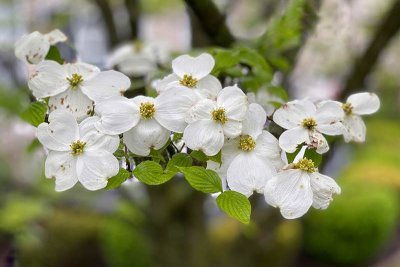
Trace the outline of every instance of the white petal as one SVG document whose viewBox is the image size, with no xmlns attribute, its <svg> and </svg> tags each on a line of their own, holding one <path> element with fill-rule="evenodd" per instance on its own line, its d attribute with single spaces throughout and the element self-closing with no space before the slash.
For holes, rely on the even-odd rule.
<svg viewBox="0 0 400 267">
<path fill-rule="evenodd" d="M 258 157 L 255 153 L 247 152 L 242 152 L 235 157 L 229 166 L 227 173 L 227 182 L 230 189 L 242 193 L 248 197 L 253 194 L 254 191 L 258 192 L 263 193 L 265 185 L 269 179 L 273 177 L 276 173 L 275 168 L 270 164 L 266 161 Z"/>
<path fill-rule="evenodd" d="M 332 135 L 338 135 L 342 134 L 343 130 L 343 125 L 339 122 L 343 119 L 344 115 L 343 109 L 334 102 L 332 101 L 325 101 L 317 110 L 316 119 L 317 125 L 317 129 L 321 132 L 325 134 Z"/>
<path fill-rule="evenodd" d="M 324 101 L 324 103 L 320 105 L 319 106 L 316 112 L 316 116 L 315 117 L 318 124 L 328 124 L 336 122 L 341 120 L 344 116 L 344 112 L 343 110 L 336 102 L 332 101 Z"/>
<path fill-rule="evenodd" d="M 49 178 L 55 178 L 55 185 L 56 183 L 55 190 L 58 191 L 64 191 L 69 189 L 73 187 L 77 183 L 78 179 L 76 169 L 76 159 L 70 152 L 66 152 L 50 151 L 45 162 L 45 176 Z"/>
<path fill-rule="evenodd" d="M 68 77 L 70 77 L 74 74 L 78 74 L 81 75 L 84 81 L 90 79 L 99 73 L 100 73 L 100 69 L 96 66 L 81 62 L 77 62 L 75 63 L 71 63 L 65 64 L 65 69 L 66 67 Z"/>
<path fill-rule="evenodd" d="M 57 110 L 63 110 L 70 113 L 74 115 L 77 120 L 80 121 L 89 116 L 93 110 L 94 104 L 92 100 L 91 100 L 77 88 L 78 89 L 69 89 L 59 94 L 50 97 L 48 103 L 50 112 Z"/>
<path fill-rule="evenodd" d="M 130 151 L 135 154 L 141 156 L 148 156 L 150 153 L 150 149 L 153 148 L 157 150 L 161 148 L 166 144 L 170 137 L 170 131 L 161 126 L 156 120 L 152 119 L 148 120 L 142 120 L 134 127 L 130 130 L 124 133 L 124 142 Z"/>
<path fill-rule="evenodd" d="M 61 65 L 54 61 L 48 61 L 46 60 L 38 64 L 34 74 L 33 74 L 28 82 L 28 86 L 31 91 L 35 97 L 39 98 L 43 98 L 56 95 L 63 92 L 69 88 L 69 84 L 67 80 L 67 75 L 65 66 Z"/>
<path fill-rule="evenodd" d="M 329 151 L 329 145 L 326 139 L 322 134 L 317 131 L 309 131 L 309 143 L 307 143 L 309 146 L 315 148 L 317 153 L 322 154 L 327 153 L 325 152 Z"/>
<path fill-rule="evenodd" d="M 297 146 L 305 142 L 305 143 L 309 143 L 309 137 L 308 130 L 302 127 L 296 127 L 283 132 L 279 138 L 279 146 L 285 151 L 289 153 L 294 153 L 297 147 Z"/>
<path fill-rule="evenodd" d="M 42 145 L 51 150 L 62 151 L 70 151 L 70 145 L 79 138 L 79 134 L 78 125 L 73 115 L 67 112 L 63 111 L 55 111 L 50 114 L 48 119 L 50 124 L 43 123 L 38 126 L 37 132 L 37 136 Z"/>
<path fill-rule="evenodd" d="M 50 48 L 50 44 L 47 38 L 39 32 L 36 31 L 24 36 L 19 40 L 17 42 L 15 48 L 15 56 L 20 59 L 27 63 L 37 64 L 44 60 Z"/>
<path fill-rule="evenodd" d="M 114 96 L 120 96 L 129 88 L 131 83 L 129 78 L 123 74 L 116 71 L 111 70 L 107 71 L 101 72 L 86 81 L 84 81 L 81 87 L 82 91 L 91 99 L 95 101 L 99 101 L 107 99 Z"/>
<path fill-rule="evenodd" d="M 279 169 L 283 167 L 284 163 L 281 158 L 281 149 L 280 149 L 278 140 L 270 133 L 266 131 L 262 131 L 262 134 L 258 136 L 258 138 L 254 141 L 256 142 L 256 146 L 254 150 L 254 153 L 258 155 L 259 157 L 264 158 L 272 163 L 276 169 Z"/>
<path fill-rule="evenodd" d="M 226 173 L 228 165 L 226 168 L 220 168 L 223 166 L 218 163 L 210 160 L 209 160 L 207 162 L 207 169 L 213 170 L 217 173 L 221 180 L 223 192 L 224 191 L 229 189 L 227 185 Z"/>
<path fill-rule="evenodd" d="M 86 189 L 91 190 L 97 190 L 103 188 L 107 185 L 107 179 L 117 174 L 119 170 L 119 164 L 117 159 L 113 155 L 113 154 L 107 151 L 97 150 L 99 151 L 87 151 L 77 158 L 77 172 L 78 178 L 81 183 Z"/>
<path fill-rule="evenodd" d="M 119 145 L 119 137 L 115 135 L 110 135 L 104 134 L 95 128 L 95 125 L 99 119 L 97 116 L 86 118 L 86 119 L 79 124 L 80 140 L 86 142 L 85 151 L 104 150 L 113 153 L 116 151 Z"/>
<path fill-rule="evenodd" d="M 147 103 L 147 102 L 155 104 L 155 99 L 152 97 L 145 96 L 141 95 L 134 97 L 132 100 L 139 108 L 142 103 Z"/>
<path fill-rule="evenodd" d="M 263 131 L 266 120 L 266 113 L 261 105 L 255 103 L 251 103 L 253 104 L 250 104 L 245 118 L 243 122 L 243 127 L 242 134 L 245 135 L 249 135 L 253 137 L 253 139 L 256 139 L 262 132 Z"/>
<path fill-rule="evenodd" d="M 217 106 L 225 109 L 228 118 L 240 121 L 244 120 L 247 112 L 248 106 L 248 102 L 247 97 L 241 89 L 236 86 L 229 86 L 231 87 L 226 87 L 218 93 L 217 102 Z"/>
<path fill-rule="evenodd" d="M 177 86 L 187 88 L 183 86 L 180 86 L 179 81 L 179 77 L 174 73 L 173 73 L 166 76 L 162 79 L 156 82 L 155 84 L 155 88 L 156 90 L 159 94 L 163 92 L 167 91 L 167 90 Z"/>
<path fill-rule="evenodd" d="M 307 212 L 313 203 L 313 193 L 311 189 L 309 173 L 299 170 L 292 170 L 285 170 L 278 173 L 270 180 L 267 183 L 264 194 L 267 202 L 271 205 L 279 208 L 284 218 L 291 219 L 299 218 Z"/>
<path fill-rule="evenodd" d="M 95 112 L 101 118 L 96 123 L 96 128 L 103 133 L 112 135 L 121 134 L 136 126 L 140 119 L 139 107 L 131 100 L 124 97 L 115 97 L 105 101 L 101 101 L 96 104 Z"/>
<path fill-rule="evenodd" d="M 355 142 L 363 142 L 365 141 L 366 133 L 366 128 L 365 124 L 360 116 L 356 115 L 352 115 L 348 116 L 345 116 L 342 123 L 343 123 L 345 130 L 343 134 L 346 142 L 354 141 Z"/>
<path fill-rule="evenodd" d="M 223 130 L 225 137 L 229 138 L 233 138 L 237 137 L 241 134 L 242 130 L 242 122 L 237 121 L 233 120 L 228 120 L 227 122 L 222 125 Z"/>
<path fill-rule="evenodd" d="M 315 105 L 311 101 L 307 100 L 295 100 L 282 105 L 279 109 L 274 112 L 273 118 L 274 122 L 280 126 L 286 129 L 290 129 L 299 126 L 305 118 L 309 118 L 314 116 L 316 109 Z"/>
<path fill-rule="evenodd" d="M 205 99 L 200 101 L 191 108 L 189 109 L 185 119 L 187 123 L 192 123 L 199 120 L 211 120 L 212 118 L 212 114 L 213 110 L 217 108 L 216 106 L 216 102 L 208 99 Z"/>
<path fill-rule="evenodd" d="M 377 95 L 373 93 L 369 93 L 365 92 L 363 93 L 359 93 L 351 95 L 347 100 L 347 102 L 351 103 L 353 107 L 353 108 L 352 112 L 357 115 L 363 115 L 375 113 L 379 108 L 380 106 L 380 101 Z"/>
<path fill-rule="evenodd" d="M 68 38 L 67 37 L 63 32 L 58 29 L 55 29 L 50 32 L 46 34 L 45 35 L 45 36 L 50 44 L 53 45 L 54 45 L 60 42 L 64 42 L 67 41 Z"/>
<path fill-rule="evenodd" d="M 208 75 L 198 81 L 195 91 L 200 93 L 201 96 L 205 98 L 216 100 L 218 93 L 222 90 L 222 86 L 219 80 L 215 77 L 211 75 Z"/>
<path fill-rule="evenodd" d="M 332 200 L 332 194 L 341 194 L 341 189 L 333 179 L 325 175 L 315 172 L 310 174 L 311 180 L 311 187 L 313 191 L 313 207 L 317 209 L 326 209 L 329 205 Z"/>
<path fill-rule="evenodd" d="M 183 139 L 188 147 L 193 150 L 199 150 L 203 151 L 206 155 L 211 156 L 216 155 L 221 149 L 224 143 L 224 136 L 223 131 L 221 125 L 210 120 L 199 120 L 188 125 L 185 130 L 183 135 Z"/>
<path fill-rule="evenodd" d="M 190 89 L 182 87 L 180 88 L 172 88 L 162 93 L 156 98 L 155 102 L 156 110 L 155 119 L 163 126 L 171 131 L 175 132 L 182 133 L 187 125 L 185 119 L 188 113 L 189 109 L 193 107 L 198 100 L 197 95 Z"/>
<path fill-rule="evenodd" d="M 213 58 L 210 54 L 204 53 L 196 57 L 192 57 L 188 55 L 184 55 L 180 56 L 172 61 L 172 68 L 175 74 L 181 78 L 185 75 L 191 75 L 198 80 L 202 79 L 209 74 L 212 70 L 214 66 L 215 62 Z"/>
</svg>

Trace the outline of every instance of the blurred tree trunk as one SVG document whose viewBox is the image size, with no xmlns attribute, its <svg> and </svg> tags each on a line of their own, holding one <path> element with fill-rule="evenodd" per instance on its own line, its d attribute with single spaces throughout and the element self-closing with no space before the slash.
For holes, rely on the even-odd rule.
<svg viewBox="0 0 400 267">
<path fill-rule="evenodd" d="M 117 45 L 119 42 L 116 26 L 113 17 L 112 10 L 108 1 L 106 0 L 94 0 L 97 5 L 101 14 L 105 24 L 106 30 L 108 36 L 109 46 L 113 47 Z"/>
<path fill-rule="evenodd" d="M 225 15 L 221 14 L 217 7 L 212 0 L 184 0 L 187 6 L 193 13 L 196 16 L 197 20 L 192 26 L 192 30 L 193 29 L 197 31 L 191 33 L 193 34 L 198 32 L 197 25 L 199 25 L 207 35 L 209 39 L 211 44 L 224 47 L 229 47 L 234 43 L 235 39 L 228 28 L 225 22 Z M 196 22 L 200 22 L 199 24 Z M 194 24 L 195 28 L 193 28 Z"/>
<path fill-rule="evenodd" d="M 400 0 L 395 0 L 391 7 L 390 6 L 386 15 L 382 20 L 365 51 L 355 62 L 346 82 L 340 97 L 342 99 L 355 91 L 364 87 L 364 82 L 366 78 L 373 70 L 378 62 L 380 56 L 390 42 L 391 39 L 396 35 L 400 28 Z"/>
</svg>

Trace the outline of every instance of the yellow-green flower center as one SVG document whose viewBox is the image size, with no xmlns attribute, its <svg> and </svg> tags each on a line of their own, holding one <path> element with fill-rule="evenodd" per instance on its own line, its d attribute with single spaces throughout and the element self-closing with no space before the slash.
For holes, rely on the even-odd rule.
<svg viewBox="0 0 400 267">
<path fill-rule="evenodd" d="M 256 143 L 252 137 L 248 135 L 242 135 L 244 136 L 240 136 L 239 143 L 239 148 L 244 151 L 251 151 L 256 147 Z"/>
<path fill-rule="evenodd" d="M 294 164 L 294 168 L 309 172 L 310 173 L 316 172 L 317 170 L 317 169 L 314 164 L 314 162 L 310 159 L 304 158 L 298 161 L 298 162 Z"/>
<path fill-rule="evenodd" d="M 212 113 L 212 118 L 213 120 L 222 124 L 225 124 L 227 121 L 226 113 L 224 108 L 217 108 L 219 109 L 215 109 Z"/>
<path fill-rule="evenodd" d="M 155 108 L 154 104 L 150 102 L 144 102 L 140 104 L 140 114 L 143 119 L 151 119 L 153 118 L 156 111 Z"/>
<path fill-rule="evenodd" d="M 79 140 L 78 140 L 74 142 L 70 145 L 72 151 L 72 155 L 75 156 L 82 154 L 84 151 L 84 147 L 85 149 L 86 142 L 83 142 Z"/>
<path fill-rule="evenodd" d="M 179 81 L 180 84 L 187 87 L 192 88 L 196 86 L 198 82 L 198 80 L 191 75 L 189 75 L 185 74 L 183 78 Z"/>
<path fill-rule="evenodd" d="M 310 118 L 305 118 L 302 123 L 303 127 L 311 130 L 315 128 L 317 125 L 317 124 L 315 120 L 316 119 Z"/>
<path fill-rule="evenodd" d="M 137 40 L 135 40 L 134 42 L 133 40 L 133 45 L 135 52 L 139 52 L 138 53 L 142 52 L 143 48 L 143 43 L 141 41 Z"/>
<path fill-rule="evenodd" d="M 352 107 L 351 103 L 344 103 L 343 105 L 342 103 L 342 108 L 346 115 L 350 115 L 352 114 L 353 106 Z"/>
<path fill-rule="evenodd" d="M 71 88 L 73 88 L 73 89 L 77 87 L 77 86 L 83 82 L 83 77 L 80 75 L 76 73 L 73 73 L 71 77 L 68 77 L 66 78 L 67 80 L 70 84 Z"/>
</svg>

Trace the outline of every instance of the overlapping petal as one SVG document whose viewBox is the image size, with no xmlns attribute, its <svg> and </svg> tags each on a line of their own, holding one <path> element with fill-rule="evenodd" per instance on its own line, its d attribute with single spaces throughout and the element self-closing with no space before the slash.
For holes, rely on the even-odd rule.
<svg viewBox="0 0 400 267">
<path fill-rule="evenodd" d="M 173 72 L 181 78 L 185 75 L 191 75 L 198 80 L 202 79 L 209 74 L 212 70 L 214 66 L 215 62 L 213 58 L 210 54 L 204 53 L 196 57 L 192 57 L 188 55 L 183 55 L 178 57 L 172 61 L 172 66 Z"/>
<path fill-rule="evenodd" d="M 140 117 L 139 108 L 137 104 L 132 100 L 128 99 L 124 97 L 115 97 L 108 100 L 97 103 L 95 110 L 96 113 L 100 118 L 95 125 L 98 130 L 106 134 L 121 134 L 129 130 L 138 124 Z"/>
</svg>

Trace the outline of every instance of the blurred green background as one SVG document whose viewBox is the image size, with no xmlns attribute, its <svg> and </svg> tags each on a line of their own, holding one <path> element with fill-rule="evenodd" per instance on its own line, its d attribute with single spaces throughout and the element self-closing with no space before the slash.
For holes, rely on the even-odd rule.
<svg viewBox="0 0 400 267">
<path fill-rule="evenodd" d="M 400 45 L 399 24 L 400 2 L 395 0 L 328 0 L 324 1 L 276 0 L 169 0 L 1 0 L 0 8 L 0 266 L 66 267 L 73 266 L 284 266 L 357 266 L 392 267 L 400 266 L 400 91 Z M 251 199 L 253 206 L 252 224 L 244 225 L 221 214 L 211 199 L 194 191 L 179 178 L 159 187 L 146 187 L 135 181 L 129 181 L 117 189 L 88 192 L 78 185 L 66 192 L 56 194 L 52 180 L 44 178 L 44 152 L 35 140 L 35 128 L 20 120 L 19 115 L 31 100 L 26 83 L 27 67 L 13 56 L 14 44 L 22 35 L 35 30 L 44 33 L 58 27 L 70 37 L 68 44 L 59 46 L 62 55 L 73 60 L 77 52 L 79 60 L 105 68 L 107 54 L 121 43 L 137 39 L 147 42 L 164 43 L 173 55 L 205 47 L 244 45 L 256 50 L 272 68 L 274 83 L 287 89 L 291 97 L 314 97 L 341 98 L 356 90 L 374 91 L 380 96 L 382 104 L 380 111 L 370 118 L 365 118 L 367 126 L 367 143 L 355 145 L 336 140 L 321 171 L 336 178 L 343 191 L 326 211 L 311 210 L 303 219 L 283 220 L 278 211 L 267 207 L 263 200 L 256 196 Z M 134 82 L 149 83 L 149 78 L 135 77 Z"/>
</svg>

